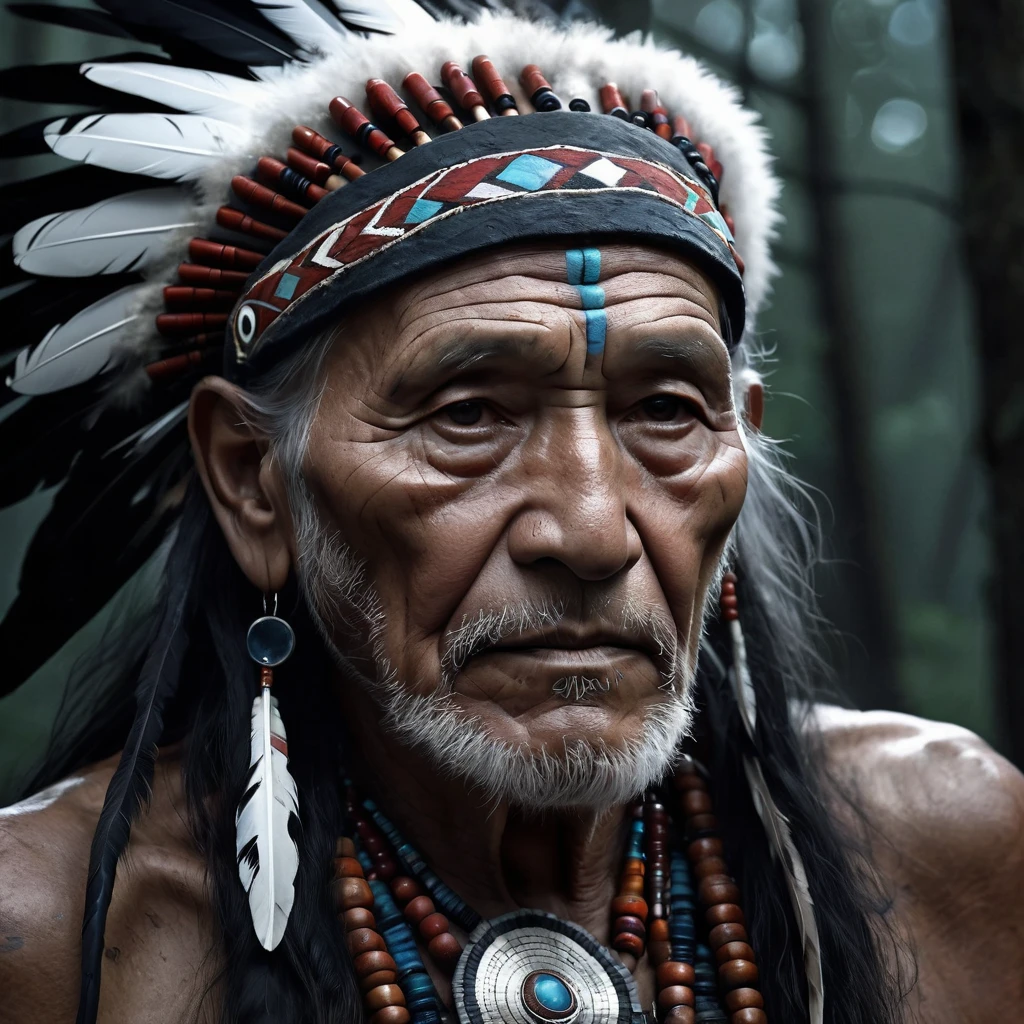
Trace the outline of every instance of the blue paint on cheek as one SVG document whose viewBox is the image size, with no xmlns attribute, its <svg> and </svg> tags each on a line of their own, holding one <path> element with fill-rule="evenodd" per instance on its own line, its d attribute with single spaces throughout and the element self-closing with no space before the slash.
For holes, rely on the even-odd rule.
<svg viewBox="0 0 1024 1024">
<path fill-rule="evenodd" d="M 597 354 L 602 353 L 606 342 L 607 320 L 604 308 L 605 300 L 604 290 L 597 283 L 600 277 L 601 261 L 600 251 L 595 248 L 566 251 L 567 281 L 578 289 L 585 314 L 586 324 L 586 337 L 588 353 Z"/>
</svg>

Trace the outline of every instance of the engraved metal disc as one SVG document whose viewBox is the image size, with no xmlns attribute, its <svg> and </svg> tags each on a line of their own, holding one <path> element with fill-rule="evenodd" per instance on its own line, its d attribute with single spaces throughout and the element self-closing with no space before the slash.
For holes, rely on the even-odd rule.
<svg viewBox="0 0 1024 1024">
<path fill-rule="evenodd" d="M 519 910 L 480 924 L 473 932 L 458 964 L 453 980 L 453 995 L 459 1024 L 637 1024 L 646 1024 L 632 976 L 604 947 L 582 928 L 541 911 Z"/>
</svg>

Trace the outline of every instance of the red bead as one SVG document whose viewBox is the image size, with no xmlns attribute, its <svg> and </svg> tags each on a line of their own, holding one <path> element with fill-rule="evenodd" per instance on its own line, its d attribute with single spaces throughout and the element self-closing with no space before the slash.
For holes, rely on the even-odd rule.
<svg viewBox="0 0 1024 1024">
<path fill-rule="evenodd" d="M 628 953 L 638 958 L 643 955 L 645 945 L 642 938 L 629 932 L 622 932 L 614 936 L 612 943 L 612 948 L 621 953 Z"/>
<path fill-rule="evenodd" d="M 624 99 L 615 83 L 607 83 L 599 88 L 599 96 L 602 107 L 604 113 L 616 116 L 629 115 Z"/>
<path fill-rule="evenodd" d="M 422 894 L 422 890 L 419 884 L 413 879 L 406 876 L 400 876 L 393 879 L 390 884 L 392 893 L 396 901 L 400 907 L 404 907 L 409 901 Z"/>
<path fill-rule="evenodd" d="M 763 997 L 757 989 L 751 988 L 738 988 L 727 993 L 725 997 L 725 1003 L 728 1010 L 734 1012 L 745 1009 L 760 1009 L 764 1007 Z"/>
<path fill-rule="evenodd" d="M 419 122 L 403 100 L 388 83 L 380 79 L 371 79 L 367 81 L 366 90 L 372 109 L 375 113 L 393 118 L 403 132 L 411 137 L 418 146 L 430 142 L 430 137 L 423 130 Z"/>
<path fill-rule="evenodd" d="M 738 1011 L 731 1016 L 731 1024 L 767 1024 L 768 1018 L 762 1009 L 756 1008 L 746 1008 Z"/>
<path fill-rule="evenodd" d="M 612 913 L 617 916 L 635 916 L 646 922 L 648 914 L 648 907 L 646 901 L 638 896 L 618 896 L 612 900 L 611 907 Z"/>
<path fill-rule="evenodd" d="M 427 944 L 428 952 L 438 966 L 447 973 L 453 973 L 462 953 L 462 948 L 456 937 L 449 931 L 434 936 Z"/>
<path fill-rule="evenodd" d="M 457 103 L 464 109 L 473 111 L 475 116 L 478 110 L 484 107 L 484 98 L 477 89 L 474 82 L 456 62 L 448 61 L 441 68 L 442 81 L 454 96 Z"/>
<path fill-rule="evenodd" d="M 422 895 L 414 898 L 405 906 L 404 911 L 405 916 L 412 924 L 417 925 L 427 917 L 435 912 L 435 906 L 432 900 L 428 896 Z"/>
<path fill-rule="evenodd" d="M 287 233 L 279 228 L 266 224 L 231 207 L 221 205 L 216 214 L 216 221 L 219 226 L 268 241 L 277 242 L 287 237 Z"/>
<path fill-rule="evenodd" d="M 718 904 L 707 909 L 705 913 L 705 920 L 710 927 L 725 923 L 734 923 L 745 924 L 745 917 L 741 907 L 735 904 Z"/>
<path fill-rule="evenodd" d="M 197 264 L 185 262 L 180 264 L 177 269 L 178 280 L 191 285 L 220 286 L 240 291 L 247 279 L 248 275 L 239 271 L 233 271 L 201 266 Z"/>
<path fill-rule="evenodd" d="M 695 971 L 693 965 L 679 961 L 667 961 L 659 966 L 656 971 L 656 979 L 659 989 L 676 985 L 692 986 L 695 979 Z"/>
<path fill-rule="evenodd" d="M 699 899 L 706 906 L 721 904 L 737 904 L 740 898 L 740 892 L 738 886 L 725 875 L 716 875 L 704 879 L 699 886 Z"/>
<path fill-rule="evenodd" d="M 382 985 L 395 984 L 397 981 L 397 972 L 389 970 L 381 970 L 375 972 L 360 980 L 360 989 L 364 994 Z"/>
<path fill-rule="evenodd" d="M 190 240 L 188 248 L 189 258 L 197 263 L 229 269 L 237 268 L 246 271 L 254 270 L 264 258 L 262 254 L 232 245 L 228 245 L 203 239 L 194 238 Z"/>
<path fill-rule="evenodd" d="M 452 109 L 434 87 L 420 74 L 416 72 L 409 72 L 403 81 L 403 86 L 414 98 L 417 103 L 435 123 L 449 130 L 457 130 L 463 127 L 462 123 L 454 114 Z"/>
<path fill-rule="evenodd" d="M 506 84 L 489 58 L 484 55 L 479 55 L 472 61 L 472 70 L 475 80 L 479 85 L 482 91 L 492 103 L 501 108 L 499 112 L 503 114 L 516 112 L 515 102 Z"/>
<path fill-rule="evenodd" d="M 678 1006 L 694 1006 L 695 1002 L 694 992 L 689 986 L 675 985 L 663 989 L 659 992 L 657 1002 L 660 1010 L 666 1011 Z"/>
<path fill-rule="evenodd" d="M 614 921 L 613 928 L 614 933 L 627 932 L 643 938 L 647 935 L 647 930 L 643 921 L 636 916 L 618 916 Z"/>
<path fill-rule="evenodd" d="M 537 65 L 529 64 L 522 69 L 520 76 L 520 82 L 527 94 L 532 97 L 541 90 L 550 90 L 550 85 L 545 78 Z"/>
<path fill-rule="evenodd" d="M 296 221 L 301 220 L 308 211 L 275 191 L 245 176 L 237 175 L 231 179 L 231 190 L 243 201 Z"/>
<path fill-rule="evenodd" d="M 403 155 L 403 151 L 377 126 L 370 122 L 368 118 L 346 98 L 338 96 L 331 100 L 329 106 L 330 113 L 338 126 L 382 159 L 393 160 Z"/>
<path fill-rule="evenodd" d="M 426 941 L 440 934 L 449 930 L 449 921 L 443 913 L 435 912 L 428 915 L 421 920 L 418 925 L 420 935 Z"/>
<path fill-rule="evenodd" d="M 757 967 L 753 962 L 744 960 L 733 960 L 719 966 L 718 975 L 721 984 L 727 988 L 749 987 L 757 982 L 759 974 Z"/>
</svg>

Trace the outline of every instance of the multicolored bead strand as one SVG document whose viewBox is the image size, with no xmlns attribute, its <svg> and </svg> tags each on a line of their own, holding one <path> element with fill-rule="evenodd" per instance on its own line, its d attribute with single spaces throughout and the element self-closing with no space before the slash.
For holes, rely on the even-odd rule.
<svg viewBox="0 0 1024 1024">
<path fill-rule="evenodd" d="M 710 950 L 714 952 L 715 964 L 707 957 L 708 968 L 698 975 L 697 988 L 704 988 L 702 975 L 708 975 L 717 968 L 718 988 L 724 993 L 732 1024 L 767 1024 L 762 997 L 755 987 L 758 980 L 758 969 L 745 925 L 745 918 L 739 903 L 740 893 L 735 881 L 729 874 L 707 784 L 692 759 L 688 759 L 675 779 L 687 842 L 687 851 L 698 887 L 698 899 L 705 912 Z M 696 1016 L 697 1021 L 715 1021 L 708 1006 L 707 1016 Z M 704 961 L 698 948 L 697 966 Z"/>
<path fill-rule="evenodd" d="M 648 954 L 655 966 L 669 958 L 670 949 L 668 927 L 670 892 L 670 823 L 666 807 L 659 794 L 654 790 L 647 794 L 644 806 L 645 830 L 645 869 L 646 897 L 648 905 Z"/>
<path fill-rule="evenodd" d="M 645 861 L 644 846 L 645 826 L 642 803 L 638 803 L 633 808 L 629 839 L 618 891 L 611 905 L 613 922 L 611 931 L 612 937 L 611 948 L 620 953 L 628 954 L 639 960 L 644 954 L 646 943 L 646 925 L 648 913 L 648 905 L 644 898 Z"/>
</svg>

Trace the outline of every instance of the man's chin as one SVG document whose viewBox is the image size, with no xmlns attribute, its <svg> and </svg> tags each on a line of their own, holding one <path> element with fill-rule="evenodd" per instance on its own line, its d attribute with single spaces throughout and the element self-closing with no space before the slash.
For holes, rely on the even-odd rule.
<svg viewBox="0 0 1024 1024">
<path fill-rule="evenodd" d="M 460 778 L 491 800 L 533 810 L 566 808 L 601 809 L 628 802 L 664 777 L 693 719 L 689 699 L 667 694 L 631 723 L 604 705 L 562 702 L 543 709 L 529 722 L 512 728 L 491 714 L 469 713 L 455 695 L 444 698 L 405 695 L 390 705 L 385 724 L 401 741 L 422 751 L 444 776 Z"/>
</svg>

